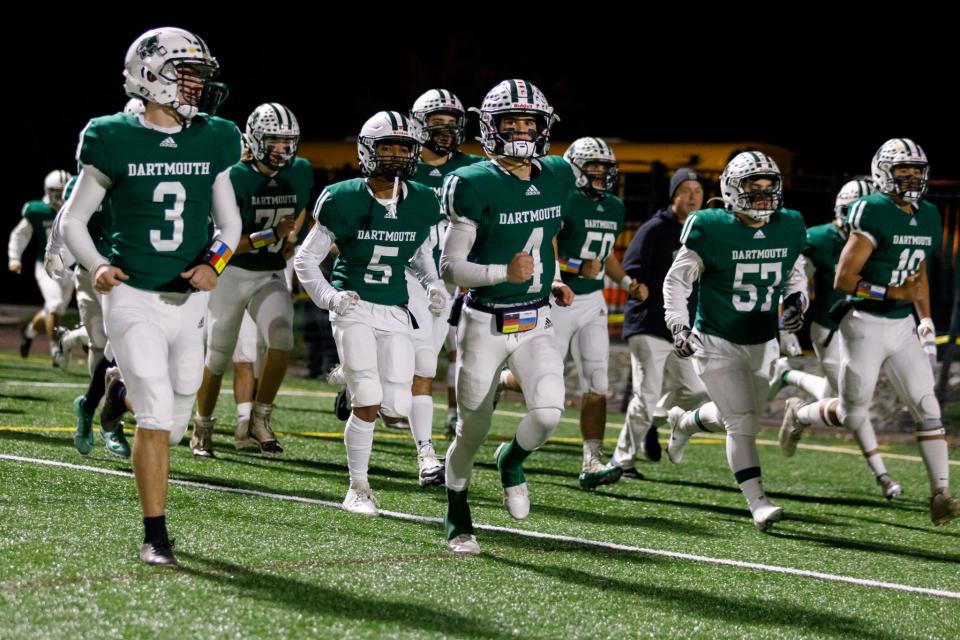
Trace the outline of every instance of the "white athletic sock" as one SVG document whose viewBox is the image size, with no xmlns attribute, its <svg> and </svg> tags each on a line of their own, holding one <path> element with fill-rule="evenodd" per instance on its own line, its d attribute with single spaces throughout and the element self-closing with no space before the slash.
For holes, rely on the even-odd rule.
<svg viewBox="0 0 960 640">
<path fill-rule="evenodd" d="M 432 441 L 433 403 L 432 395 L 414 395 L 412 399 L 410 421 L 411 432 L 418 447 L 424 443 Z"/>
<path fill-rule="evenodd" d="M 358 418 L 355 414 L 351 413 L 344 430 L 344 441 L 347 451 L 348 466 L 351 483 L 358 482 L 368 484 L 368 475 L 369 459 L 371 454 L 374 430 L 375 426 L 374 422 L 367 422 Z"/>
</svg>

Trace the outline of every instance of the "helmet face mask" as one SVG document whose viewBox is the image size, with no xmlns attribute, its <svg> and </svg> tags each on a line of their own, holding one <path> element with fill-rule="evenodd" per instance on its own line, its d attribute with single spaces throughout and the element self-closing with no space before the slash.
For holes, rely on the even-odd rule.
<svg viewBox="0 0 960 640">
<path fill-rule="evenodd" d="M 462 123 L 463 116 L 458 117 L 450 112 L 438 112 L 430 113 L 426 120 L 424 129 L 430 137 L 423 145 L 435 154 L 442 156 L 449 155 L 458 149 L 464 138 L 464 129 Z"/>
<path fill-rule="evenodd" d="M 374 155 L 378 163 L 379 169 L 375 177 L 396 178 L 408 178 L 415 174 L 417 157 L 414 152 L 414 144 L 408 140 L 400 138 L 385 138 L 377 141 L 374 145 Z"/>
<path fill-rule="evenodd" d="M 427 135 L 417 120 L 408 118 L 399 112 L 385 111 L 376 114 L 363 125 L 357 141 L 359 163 L 364 176 L 368 177 L 390 179 L 408 179 L 415 176 L 422 146 Z"/>
<path fill-rule="evenodd" d="M 766 222 L 783 204 L 783 190 L 781 172 L 773 159 L 759 151 L 748 151 L 739 154 L 727 164 L 720 178 L 721 192 L 726 209 L 756 222 Z"/>
<path fill-rule="evenodd" d="M 243 138 L 246 146 L 253 158 L 274 171 L 278 171 L 292 162 L 296 156 L 300 135 L 300 127 L 297 119 L 290 109 L 279 103 L 266 103 L 258 106 L 248 118 Z"/>
<path fill-rule="evenodd" d="M 424 147 L 439 156 L 446 156 L 455 152 L 465 139 L 466 113 L 462 103 L 456 95 L 446 89 L 431 89 L 417 98 L 410 112 L 410 118 L 416 120 L 427 136 L 423 143 Z"/>
<path fill-rule="evenodd" d="M 929 165 L 926 154 L 920 146 L 908 138 L 895 138 L 887 141 L 878 150 L 871 161 L 871 173 L 877 191 L 896 197 L 909 204 L 915 204 L 926 194 L 929 178 Z"/>
</svg>

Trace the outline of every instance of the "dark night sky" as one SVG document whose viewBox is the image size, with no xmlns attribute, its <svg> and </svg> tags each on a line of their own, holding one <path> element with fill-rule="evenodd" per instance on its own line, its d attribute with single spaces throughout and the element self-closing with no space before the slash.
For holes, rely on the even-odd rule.
<svg viewBox="0 0 960 640">
<path fill-rule="evenodd" d="M 635 141 L 760 141 L 797 150 L 797 169 L 824 174 L 867 172 L 873 152 L 887 137 L 913 137 L 931 157 L 933 176 L 960 179 L 957 110 L 957 52 L 936 54 L 937 37 L 926 38 L 920 55 L 898 38 L 872 30 L 848 33 L 848 21 L 833 17 L 808 26 L 790 24 L 800 35 L 784 37 L 783 17 L 766 26 L 759 37 L 747 37 L 748 30 L 723 28 L 711 18 L 693 13 L 680 16 L 683 27 L 669 25 L 669 17 L 619 32 L 585 26 L 536 28 L 531 21 L 489 23 L 483 10 L 460 19 L 424 9 L 409 12 L 410 24 L 378 31 L 369 26 L 373 18 L 324 22 L 324 17 L 289 16 L 256 11 L 251 18 L 198 17 L 179 11 L 139 18 L 127 6 L 117 27 L 89 11 L 43 18 L 43 42 L 18 64 L 7 65 L 14 78 L 5 90 L 8 108 L 18 106 L 17 118 L 6 120 L 13 134 L 15 164 L 2 202 L 12 228 L 23 201 L 41 196 L 42 178 L 51 168 L 71 168 L 78 134 L 88 118 L 120 110 L 126 99 L 122 90 L 122 64 L 127 45 L 147 28 L 170 23 L 193 30 L 203 36 L 219 61 L 232 95 L 220 113 L 242 125 L 252 108 L 264 101 L 282 101 L 296 111 L 307 139 L 341 139 L 354 135 L 368 115 L 385 108 L 406 111 L 420 92 L 435 85 L 450 88 L 468 105 L 478 105 L 487 89 L 508 76 L 530 79 L 543 90 L 563 120 L 554 129 L 555 140 L 571 140 L 582 135 L 610 136 Z M 33 37 L 38 22 L 25 19 L 29 34 L 11 25 L 7 33 Z M 601 22 L 616 22 L 616 12 L 606 11 Z M 423 24 L 426 37 L 410 35 L 415 26 Z M 13 89 L 30 100 L 11 103 Z M 538 44 L 504 46 L 506 40 Z M 477 134 L 473 119 L 468 134 Z"/>
<path fill-rule="evenodd" d="M 716 28 L 709 34 L 688 36 L 696 45 L 676 54 L 679 30 L 641 28 L 617 35 L 603 29 L 577 28 L 576 37 L 565 36 L 563 27 L 544 29 L 547 35 L 526 39 L 542 47 L 501 46 L 496 28 L 470 33 L 470 19 L 437 21 L 464 25 L 456 36 L 411 37 L 391 30 L 385 36 L 348 19 L 326 24 L 321 19 L 285 20 L 283 28 L 272 27 L 268 17 L 227 24 L 222 19 L 186 18 L 181 11 L 168 21 L 201 34 L 217 57 L 232 95 L 220 113 L 242 125 L 252 108 L 266 100 L 283 101 L 297 113 L 306 138 L 339 139 L 355 134 L 366 117 L 383 108 L 405 110 L 424 89 L 439 85 L 455 91 L 467 105 L 479 105 L 484 93 L 502 78 L 524 77 L 541 87 L 562 118 L 553 135 L 567 141 L 582 135 L 612 136 L 635 141 L 763 141 L 796 149 L 799 168 L 814 172 L 865 172 L 873 152 L 887 137 L 911 136 L 928 151 L 935 176 L 960 179 L 960 165 L 955 148 L 960 139 L 957 117 L 957 54 L 936 56 L 928 43 L 920 56 L 903 53 L 911 49 L 893 41 L 885 52 L 866 35 L 859 41 L 811 28 L 792 38 L 778 40 L 776 25 L 762 38 L 741 37 L 741 45 L 723 35 L 732 31 Z M 109 27 L 82 13 L 43 27 L 56 45 L 43 48 L 13 70 L 34 100 L 13 127 L 18 150 L 26 149 L 27 163 L 18 163 L 17 201 L 35 195 L 47 169 L 70 165 L 78 133 L 89 117 L 120 110 L 124 102 L 121 72 L 126 47 L 142 30 L 168 22 L 161 14 L 148 19 L 125 17 L 123 26 Z M 430 24 L 429 11 L 411 13 L 413 23 Z M 96 38 L 76 36 L 97 30 Z M 434 34 L 453 30 L 431 29 Z"/>
<path fill-rule="evenodd" d="M 356 134 L 365 119 L 380 109 L 408 110 L 417 94 L 436 85 L 454 90 L 468 106 L 478 106 L 485 92 L 500 80 L 512 77 L 529 79 L 543 90 L 563 120 L 554 128 L 554 139 L 568 141 L 586 134 L 640 141 L 768 142 L 796 150 L 796 168 L 807 173 L 840 174 L 867 172 L 873 151 L 890 136 L 912 137 L 928 151 L 934 177 L 960 179 L 957 77 L 955 34 L 939 36 L 910 20 L 895 29 L 851 28 L 863 21 L 808 11 L 814 18 L 772 16 L 730 23 L 691 7 L 658 17 L 622 19 L 614 6 L 599 7 L 596 16 L 579 12 L 547 27 L 539 20 L 551 11 L 541 3 L 509 20 L 495 20 L 495 4 L 472 5 L 462 17 L 440 10 L 440 5 L 403 5 L 397 16 L 369 5 L 358 6 L 358 15 L 329 21 L 329 12 L 308 16 L 299 5 L 253 5 L 248 14 L 199 16 L 195 5 L 138 17 L 129 4 L 107 20 L 105 4 L 10 21 L 6 28 L 7 70 L 4 94 L 13 141 L 7 152 L 8 176 L 2 204 L 11 230 L 25 200 L 42 197 L 42 177 L 53 168 L 72 168 L 78 133 L 90 117 L 118 111 L 126 101 L 122 88 L 122 62 L 129 43 L 148 28 L 172 24 L 195 31 L 204 38 L 219 61 L 232 95 L 219 113 L 241 125 L 257 103 L 280 100 L 296 111 L 306 139 L 343 139 Z M 34 286 L 4 272 L 0 286 L 18 298 Z M 629 22 L 629 29 L 611 30 L 610 23 Z M 302 5 L 323 13 L 325 4 Z M 474 119 L 467 135 L 477 135 Z"/>
</svg>

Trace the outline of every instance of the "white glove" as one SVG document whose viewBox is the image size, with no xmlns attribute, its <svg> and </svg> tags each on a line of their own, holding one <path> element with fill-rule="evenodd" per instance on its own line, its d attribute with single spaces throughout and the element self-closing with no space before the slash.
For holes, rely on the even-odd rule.
<svg viewBox="0 0 960 640">
<path fill-rule="evenodd" d="M 933 321 L 930 317 L 920 318 L 918 329 L 918 334 L 923 350 L 927 355 L 930 361 L 932 368 L 936 374 L 937 364 L 937 356 L 936 333 Z"/>
<path fill-rule="evenodd" d="M 431 285 L 427 288 L 428 308 L 432 315 L 439 318 L 449 305 L 450 298 L 445 288 L 441 286 Z"/>
<path fill-rule="evenodd" d="M 356 304 L 360 299 L 358 294 L 353 291 L 339 291 L 333 296 L 333 300 L 330 305 L 329 310 L 342 317 L 348 313 Z"/>
<path fill-rule="evenodd" d="M 802 349 L 796 334 L 788 332 L 784 330 L 779 330 L 779 337 L 780 351 L 783 356 L 791 357 L 795 357 L 802 354 Z"/>
<path fill-rule="evenodd" d="M 674 350 L 680 358 L 687 358 L 693 355 L 702 345 L 701 339 L 688 326 L 679 324 L 673 327 L 672 331 L 674 338 Z"/>
<path fill-rule="evenodd" d="M 58 252 L 45 252 L 43 265 L 46 272 L 50 277 L 58 280 L 62 278 L 64 274 L 65 268 L 62 258 Z"/>
</svg>

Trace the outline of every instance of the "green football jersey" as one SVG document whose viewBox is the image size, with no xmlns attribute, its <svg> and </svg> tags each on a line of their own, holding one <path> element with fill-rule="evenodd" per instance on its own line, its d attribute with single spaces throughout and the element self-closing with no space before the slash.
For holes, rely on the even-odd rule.
<svg viewBox="0 0 960 640">
<path fill-rule="evenodd" d="M 179 275 L 204 253 L 210 241 L 208 226 L 212 197 L 212 187 L 217 175 L 233 166 L 240 158 L 240 133 L 232 122 L 204 114 L 193 118 L 190 125 L 175 133 L 167 133 L 144 127 L 136 114 L 121 114 L 92 119 L 82 133 L 78 159 L 83 165 L 96 168 L 113 182 L 108 191 L 112 207 L 109 238 L 111 264 L 120 268 L 130 277 L 126 284 L 142 289 L 158 291 L 187 291 L 190 284 Z"/>
<path fill-rule="evenodd" d="M 482 304 L 522 304 L 547 298 L 555 273 L 556 258 L 552 241 L 559 232 L 564 211 L 576 189 L 574 176 L 568 164 L 560 156 L 546 156 L 537 161 L 538 166 L 530 180 L 521 180 L 489 160 L 455 170 L 444 182 L 442 202 L 445 212 L 452 218 L 466 218 L 478 226 L 476 239 L 468 257 L 468 261 L 480 264 L 509 264 L 517 252 L 528 252 L 534 259 L 534 272 L 532 280 L 517 284 L 506 282 L 473 290 L 471 295 Z"/>
<path fill-rule="evenodd" d="M 273 177 L 266 176 L 258 171 L 255 162 L 241 162 L 233 166 L 230 175 L 243 222 L 242 235 L 248 235 L 277 225 L 284 216 L 296 216 L 307 206 L 313 182 L 313 169 L 309 161 L 304 158 L 296 157 L 292 164 L 285 167 Z M 280 252 L 286 243 L 284 239 L 270 245 L 234 256 L 228 265 L 253 271 L 271 271 L 284 270 L 286 263 Z"/>
<path fill-rule="evenodd" d="M 904 213 L 886 194 L 876 193 L 862 198 L 851 205 L 848 211 L 848 220 L 852 232 L 868 236 L 875 248 L 861 270 L 861 277 L 872 284 L 887 286 L 901 286 L 907 277 L 917 272 L 920 266 L 933 254 L 939 252 L 942 236 L 942 224 L 939 212 L 935 205 L 922 199 L 913 214 Z M 913 303 L 902 301 L 885 301 L 881 304 L 861 300 L 856 306 L 889 318 L 904 318 L 911 314 Z"/>
<path fill-rule="evenodd" d="M 25 203 L 22 209 L 22 216 L 30 223 L 32 230 L 31 242 L 39 248 L 36 254 L 36 261 L 43 263 L 45 248 L 57 212 L 42 200 L 33 200 Z"/>
<path fill-rule="evenodd" d="M 625 213 L 624 203 L 616 196 L 608 193 L 599 202 L 578 190 L 570 199 L 570 206 L 565 209 L 560 233 L 558 237 L 558 256 L 561 266 L 561 279 L 577 294 L 586 294 L 600 290 L 604 287 L 605 261 L 612 251 L 618 237 L 623 228 Z M 595 279 L 587 279 L 574 272 L 564 270 L 568 265 L 575 271 L 575 265 L 598 258 L 602 265 L 600 275 Z"/>
<path fill-rule="evenodd" d="M 446 176 L 455 170 L 485 160 L 482 157 L 457 151 L 443 165 L 433 166 L 418 160 L 417 171 L 412 181 L 431 187 L 439 199 L 441 195 L 443 182 Z M 431 229 L 431 241 L 433 245 L 433 254 L 436 267 L 439 273 L 439 262 L 442 248 L 449 222 L 445 218 Z"/>
<path fill-rule="evenodd" d="M 723 209 L 706 209 L 690 214 L 681 233 L 681 243 L 698 254 L 705 265 L 700 280 L 696 325 L 697 329 L 737 344 L 761 344 L 776 337 L 778 330 L 778 307 L 790 273 L 805 245 L 806 233 L 802 215 L 796 211 L 781 208 L 763 227 L 751 228 L 741 222 L 731 213 Z"/>
<path fill-rule="evenodd" d="M 314 210 L 316 220 L 333 234 L 340 254 L 334 265 L 331 280 L 335 289 L 356 291 L 363 301 L 384 305 L 401 305 L 409 302 L 404 268 L 429 235 L 430 229 L 440 221 L 440 204 L 431 188 L 409 181 L 405 182 L 406 192 L 392 213 L 372 196 L 365 179 L 357 178 L 329 185 L 319 197 Z"/>
<path fill-rule="evenodd" d="M 110 249 L 108 237 L 109 214 L 109 195 L 103 199 L 103 200 L 98 208 L 91 217 L 88 223 L 88 231 L 98 252 L 105 256 L 109 254 Z M 79 176 L 73 176 L 64 189 L 64 201 L 66 201 L 70 196 Z M 83 269 L 83 266 L 78 263 L 78 268 Z"/>
<path fill-rule="evenodd" d="M 814 294 L 809 313 L 814 321 L 827 329 L 836 330 L 839 326 L 828 318 L 828 313 L 833 304 L 845 297 L 843 293 L 834 288 L 835 273 L 841 252 L 847 240 L 833 222 L 807 228 L 806 245 L 802 254 L 815 266 L 814 281 Z"/>
</svg>

